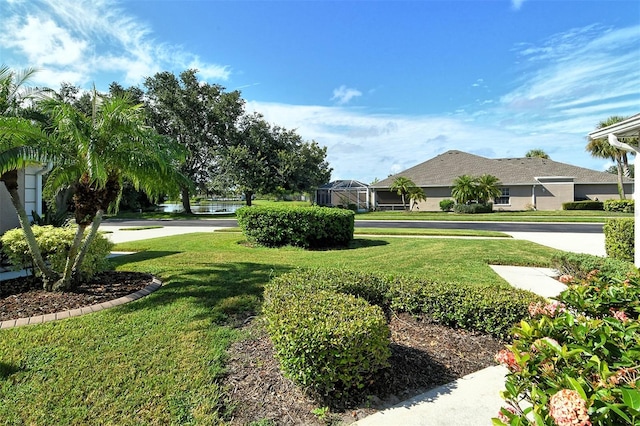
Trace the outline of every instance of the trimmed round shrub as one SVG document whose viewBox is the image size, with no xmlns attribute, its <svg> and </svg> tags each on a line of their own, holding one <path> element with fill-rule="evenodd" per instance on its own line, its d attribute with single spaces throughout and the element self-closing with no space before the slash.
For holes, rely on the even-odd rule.
<svg viewBox="0 0 640 426">
<path fill-rule="evenodd" d="M 618 218 L 616 219 L 606 219 L 603 228 L 605 236 L 605 249 L 608 256 L 617 259 L 634 262 L 634 218 Z"/>
<path fill-rule="evenodd" d="M 343 400 L 359 395 L 364 387 L 372 381 L 377 371 L 388 366 L 388 360 L 390 356 L 389 339 L 390 332 L 381 308 L 368 304 L 364 299 L 330 290 L 322 290 L 304 285 L 295 274 L 287 274 L 270 282 L 265 289 L 265 301 L 263 306 L 268 332 L 276 350 L 276 354 L 285 375 L 301 385 L 325 398 Z"/>
<path fill-rule="evenodd" d="M 38 245 L 42 253 L 44 260 L 49 262 L 53 270 L 61 274 L 64 270 L 68 253 L 76 233 L 76 227 L 66 227 L 40 226 L 36 225 L 32 227 Z M 1 238 L 3 250 L 8 257 L 13 267 L 17 270 L 32 267 L 32 262 L 30 252 L 22 229 L 18 228 L 6 232 Z M 97 234 L 90 245 L 80 269 L 82 273 L 89 277 L 108 268 L 108 262 L 107 258 L 113 246 L 111 242 L 101 234 Z"/>
<path fill-rule="evenodd" d="M 253 206 L 251 207 L 244 207 L 236 211 L 237 222 L 244 234 L 249 240 L 263 246 L 270 247 L 279 247 L 288 245 L 306 248 L 318 248 L 347 246 L 353 238 L 354 230 L 354 212 L 350 210 L 321 207 L 279 207 Z"/>
</svg>

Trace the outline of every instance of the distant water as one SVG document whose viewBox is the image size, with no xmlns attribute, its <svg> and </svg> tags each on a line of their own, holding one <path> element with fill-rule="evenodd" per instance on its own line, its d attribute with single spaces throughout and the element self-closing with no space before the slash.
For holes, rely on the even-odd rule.
<svg viewBox="0 0 640 426">
<path fill-rule="evenodd" d="M 193 213 L 198 214 L 217 214 L 233 213 L 238 209 L 244 206 L 244 203 L 212 202 L 211 203 L 201 204 L 192 204 L 191 207 Z M 160 205 L 164 212 L 179 213 L 184 211 L 183 207 L 181 203 L 166 203 Z"/>
</svg>

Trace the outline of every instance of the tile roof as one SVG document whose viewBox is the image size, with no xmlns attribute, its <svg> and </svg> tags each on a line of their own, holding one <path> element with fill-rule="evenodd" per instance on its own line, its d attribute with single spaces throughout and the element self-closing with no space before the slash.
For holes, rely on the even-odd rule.
<svg viewBox="0 0 640 426">
<path fill-rule="evenodd" d="M 617 175 L 598 171 L 540 158 L 507 158 L 491 159 L 456 150 L 451 150 L 387 178 L 371 186 L 375 188 L 389 188 L 397 176 L 403 176 L 412 180 L 419 187 L 438 186 L 451 186 L 456 177 L 466 174 L 474 176 L 479 176 L 483 174 L 490 174 L 499 178 L 503 185 L 525 185 L 537 183 L 535 178 L 544 177 L 572 177 L 577 184 L 606 183 L 617 184 Z M 625 182 L 632 182 L 632 179 L 625 178 Z"/>
</svg>

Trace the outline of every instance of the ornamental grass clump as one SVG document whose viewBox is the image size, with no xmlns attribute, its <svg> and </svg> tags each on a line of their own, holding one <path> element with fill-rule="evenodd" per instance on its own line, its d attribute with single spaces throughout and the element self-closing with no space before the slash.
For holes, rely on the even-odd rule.
<svg viewBox="0 0 640 426">
<path fill-rule="evenodd" d="M 611 425 L 640 425 L 640 321 L 640 279 L 637 273 L 623 280 L 608 276 L 597 271 L 593 271 L 583 279 L 573 279 L 567 275 L 568 287 L 555 301 L 529 306 L 530 319 L 521 321 L 513 330 L 514 341 L 496 355 L 496 361 L 506 366 L 509 371 L 502 395 L 507 404 L 493 420 L 494 425 L 580 425 L 584 426 Z"/>
</svg>

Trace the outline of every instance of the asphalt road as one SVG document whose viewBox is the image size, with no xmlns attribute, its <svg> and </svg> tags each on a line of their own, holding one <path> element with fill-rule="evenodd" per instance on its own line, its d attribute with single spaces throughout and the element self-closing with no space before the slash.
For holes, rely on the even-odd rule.
<svg viewBox="0 0 640 426">
<path fill-rule="evenodd" d="M 507 232 L 581 233 L 595 234 L 603 232 L 603 225 L 599 223 L 545 223 L 523 222 L 472 222 L 450 221 L 390 221 L 356 220 L 355 227 L 386 228 L 414 228 L 437 229 L 468 229 Z M 231 219 L 169 220 L 116 219 L 105 220 L 104 224 L 116 224 L 124 226 L 190 226 L 233 227 L 237 226 L 237 220 Z"/>
</svg>

